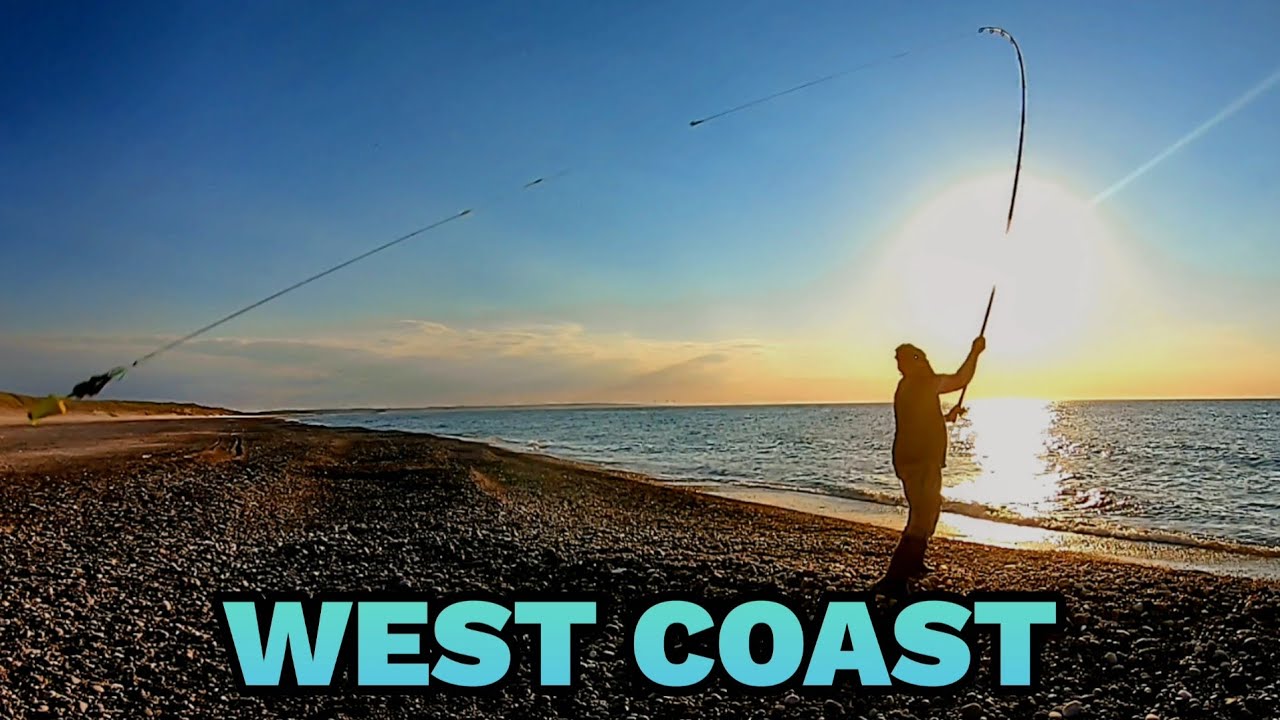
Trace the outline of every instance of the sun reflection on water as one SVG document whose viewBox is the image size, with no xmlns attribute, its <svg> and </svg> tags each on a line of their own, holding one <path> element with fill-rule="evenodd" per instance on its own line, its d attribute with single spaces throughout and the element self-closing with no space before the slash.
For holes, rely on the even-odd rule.
<svg viewBox="0 0 1280 720">
<path fill-rule="evenodd" d="M 944 495 L 947 500 L 977 504 L 1000 509 L 1022 517 L 1040 517 L 1051 513 L 1057 505 L 1063 477 L 1052 460 L 1052 446 L 1056 410 L 1051 402 L 1037 400 L 1000 399 L 975 402 L 964 419 L 953 432 L 951 459 Z"/>
</svg>

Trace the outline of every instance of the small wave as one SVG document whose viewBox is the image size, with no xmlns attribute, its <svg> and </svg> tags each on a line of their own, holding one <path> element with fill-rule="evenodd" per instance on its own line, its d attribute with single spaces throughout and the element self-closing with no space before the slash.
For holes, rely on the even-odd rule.
<svg viewBox="0 0 1280 720">
<path fill-rule="evenodd" d="M 571 461 L 592 464 L 610 469 L 644 473 L 666 482 L 696 483 L 709 481 L 790 492 L 798 492 L 844 498 L 883 506 L 900 507 L 905 504 L 900 492 L 826 485 L 816 487 L 741 477 L 726 467 L 711 462 L 677 467 L 678 463 L 648 462 L 642 457 L 617 458 L 619 450 L 636 451 L 635 442 L 621 445 L 529 439 L 518 440 L 480 433 L 448 434 L 444 425 L 429 428 L 409 423 L 398 417 L 379 419 L 358 416 L 317 414 L 297 416 L 300 422 L 324 425 L 361 425 L 430 433 L 436 436 L 487 443 L 519 452 L 556 455 Z M 1270 558 L 1280 558 L 1280 547 L 1250 544 L 1171 531 L 1130 527 L 1065 517 L 1029 516 L 975 502 L 948 499 L 943 502 L 943 510 L 957 515 L 1006 524 L 1087 535 L 1107 539 L 1153 543 Z M 1069 491 L 1058 498 L 1069 510 L 1104 515 L 1126 507 L 1129 503 L 1124 497 L 1092 484 L 1084 489 Z M 1089 482 L 1087 469 L 1070 473 L 1069 479 Z M 1255 498 L 1248 501 L 1264 508 L 1273 507 L 1275 502 L 1267 498 Z M 1124 454 L 1127 448 L 1107 445 L 1101 453 Z M 686 435 L 697 436 L 704 433 L 700 428 L 692 428 Z M 766 472 L 763 468 L 746 474 L 755 475 Z"/>
<path fill-rule="evenodd" d="M 952 513 L 1001 523 L 1061 532 L 1080 534 L 1106 539 L 1155 543 L 1204 550 L 1233 553 L 1259 557 L 1280 558 L 1280 548 L 1239 543 L 1226 540 L 1201 537 L 1173 531 L 1144 529 L 1075 521 L 1068 519 L 1041 516 L 1037 517 L 1022 516 L 1008 511 L 975 503 L 955 501 L 944 501 L 942 510 Z"/>
<path fill-rule="evenodd" d="M 1076 490 L 1067 490 L 1064 497 L 1060 498 L 1063 502 L 1077 510 L 1116 510 L 1127 506 L 1128 502 L 1109 489 L 1098 487 L 1091 487 L 1086 489 Z"/>
<path fill-rule="evenodd" d="M 958 515 L 994 522 L 1059 532 L 1072 533 L 1107 539 L 1164 544 L 1197 549 L 1240 554 L 1259 557 L 1280 558 L 1280 548 L 1238 543 L 1225 540 L 1200 537 L 1177 532 L 1101 525 L 1045 516 L 1035 517 L 1019 515 L 1003 509 L 968 501 L 943 500 L 942 511 Z M 766 489 L 836 497 L 887 506 L 904 507 L 905 502 L 901 495 L 857 488 L 808 488 L 778 483 L 756 482 L 750 486 Z"/>
<path fill-rule="evenodd" d="M 1004 509 L 971 502 L 944 500 L 942 510 L 956 514 L 1005 524 L 1086 535 L 1106 539 L 1155 543 L 1204 550 L 1234 553 L 1259 557 L 1280 558 L 1280 548 L 1239 543 L 1221 539 L 1201 537 L 1175 531 L 1146 529 L 1103 524 L 1048 516 L 1023 516 Z"/>
</svg>

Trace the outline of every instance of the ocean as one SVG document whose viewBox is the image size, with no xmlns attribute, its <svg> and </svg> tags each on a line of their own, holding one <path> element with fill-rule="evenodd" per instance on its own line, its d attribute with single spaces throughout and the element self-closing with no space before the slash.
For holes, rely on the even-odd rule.
<svg viewBox="0 0 1280 720">
<path fill-rule="evenodd" d="M 966 417 L 952 429 L 950 455 L 944 477 L 945 512 L 1019 526 L 1280 557 L 1280 400 L 1048 402 L 1025 400 L 977 400 Z M 809 494 L 883 506 L 901 505 L 901 489 L 891 467 L 892 407 L 886 403 L 788 406 L 500 408 L 308 413 L 295 418 L 307 423 L 419 432 L 468 439 L 646 474 L 667 482 Z"/>
</svg>

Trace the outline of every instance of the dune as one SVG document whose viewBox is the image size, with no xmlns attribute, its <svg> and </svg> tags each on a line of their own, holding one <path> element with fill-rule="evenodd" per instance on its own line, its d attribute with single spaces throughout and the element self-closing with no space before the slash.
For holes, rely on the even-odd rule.
<svg viewBox="0 0 1280 720">
<path fill-rule="evenodd" d="M 178 417 L 213 416 L 235 414 L 233 410 L 188 403 L 117 400 L 70 399 L 66 402 L 68 413 L 64 416 L 51 417 L 41 421 L 42 424 L 56 422 L 80 422 L 98 420 L 125 419 L 145 417 Z M 10 392 L 0 392 L 0 425 L 27 423 L 27 409 L 42 398 Z"/>
</svg>

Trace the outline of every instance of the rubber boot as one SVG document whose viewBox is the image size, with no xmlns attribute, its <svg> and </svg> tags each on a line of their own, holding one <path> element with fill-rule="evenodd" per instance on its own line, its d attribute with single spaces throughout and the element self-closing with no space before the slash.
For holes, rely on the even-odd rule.
<svg viewBox="0 0 1280 720">
<path fill-rule="evenodd" d="M 905 594 L 908 579 L 919 573 L 922 568 L 926 539 L 906 535 L 902 535 L 883 577 L 874 584 L 873 591 L 890 596 Z"/>
<path fill-rule="evenodd" d="M 927 549 L 928 537 L 925 538 L 915 538 L 912 546 L 910 550 L 911 554 L 904 562 L 909 578 L 920 578 L 926 576 L 933 570 L 925 564 L 924 559 Z"/>
</svg>

